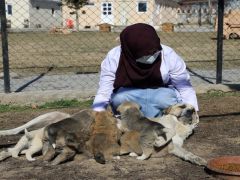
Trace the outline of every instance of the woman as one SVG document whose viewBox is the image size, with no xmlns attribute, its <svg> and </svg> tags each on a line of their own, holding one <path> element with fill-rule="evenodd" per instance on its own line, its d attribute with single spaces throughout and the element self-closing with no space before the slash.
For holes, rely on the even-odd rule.
<svg viewBox="0 0 240 180">
<path fill-rule="evenodd" d="M 110 50 L 101 65 L 101 71 L 98 91 L 93 103 L 93 109 L 96 111 L 100 111 L 105 110 L 110 103 L 114 111 L 123 101 L 133 101 L 137 103 L 141 106 L 141 110 L 146 117 L 156 117 L 162 115 L 162 110 L 176 103 L 188 103 L 194 106 L 198 112 L 198 106 L 196 94 L 190 82 L 190 76 L 186 70 L 186 66 L 183 60 L 176 54 L 174 50 L 167 46 L 160 44 L 160 40 L 155 30 L 152 26 L 141 23 L 127 26 L 121 33 L 120 38 L 121 45 Z"/>
</svg>

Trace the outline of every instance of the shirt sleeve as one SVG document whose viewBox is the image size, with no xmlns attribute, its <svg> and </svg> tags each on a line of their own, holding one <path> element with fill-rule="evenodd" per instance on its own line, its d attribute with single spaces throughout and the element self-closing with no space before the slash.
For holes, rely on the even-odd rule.
<svg viewBox="0 0 240 180">
<path fill-rule="evenodd" d="M 106 57 L 101 64 L 101 70 L 100 74 L 99 87 L 93 103 L 92 107 L 94 111 L 101 111 L 106 110 L 107 107 L 110 101 L 111 95 L 113 91 L 113 84 L 115 79 L 115 75 L 117 68 L 120 54 L 119 50 L 120 52 L 119 48 L 115 48 L 108 53 Z"/>
<path fill-rule="evenodd" d="M 179 93 L 183 103 L 187 103 L 192 105 L 195 107 L 196 111 L 199 111 L 197 99 L 195 90 L 194 90 L 190 81 L 190 76 L 187 70 L 186 69 L 186 65 L 182 58 L 176 54 L 176 52 L 172 50 L 170 54 L 171 59 L 170 60 L 169 76 L 170 80 L 170 84 L 174 86 Z"/>
</svg>

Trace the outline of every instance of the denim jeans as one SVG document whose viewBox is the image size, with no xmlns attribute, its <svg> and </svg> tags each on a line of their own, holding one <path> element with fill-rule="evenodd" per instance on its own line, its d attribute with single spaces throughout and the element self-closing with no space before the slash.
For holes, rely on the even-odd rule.
<svg viewBox="0 0 240 180">
<path fill-rule="evenodd" d="M 174 89 L 170 88 L 161 87 L 161 88 L 154 89 L 150 89 L 126 88 L 120 88 L 117 92 L 112 94 L 111 100 L 111 104 L 114 112 L 116 113 L 116 110 L 118 106 L 122 103 L 126 101 L 132 101 L 137 103 L 141 106 L 141 110 L 146 117 L 157 117 L 162 115 L 162 111 L 170 106 L 175 104 L 181 102 L 177 97 L 176 93 Z"/>
</svg>

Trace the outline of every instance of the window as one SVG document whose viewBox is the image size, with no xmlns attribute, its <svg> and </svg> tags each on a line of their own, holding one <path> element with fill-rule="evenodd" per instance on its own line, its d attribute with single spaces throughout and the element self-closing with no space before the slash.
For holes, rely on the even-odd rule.
<svg viewBox="0 0 240 180">
<path fill-rule="evenodd" d="M 146 12 L 147 10 L 147 2 L 138 2 L 138 12 Z"/>
<path fill-rule="evenodd" d="M 12 15 L 12 5 L 7 5 L 7 11 L 8 15 Z"/>
<path fill-rule="evenodd" d="M 112 4 L 110 3 L 103 3 L 102 6 L 102 14 L 105 15 L 111 15 L 112 13 Z"/>
</svg>

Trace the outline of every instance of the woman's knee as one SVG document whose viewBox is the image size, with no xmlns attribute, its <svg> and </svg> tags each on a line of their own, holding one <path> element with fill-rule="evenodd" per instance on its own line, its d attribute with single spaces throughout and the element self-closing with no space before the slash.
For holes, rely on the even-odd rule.
<svg viewBox="0 0 240 180">
<path fill-rule="evenodd" d="M 117 93 L 113 95 L 111 99 L 111 103 L 114 109 L 115 109 L 121 104 L 124 102 L 129 100 L 127 95 L 124 93 Z"/>
<path fill-rule="evenodd" d="M 156 104 L 157 104 L 162 108 L 160 109 L 165 108 L 166 108 L 177 103 L 178 101 L 178 99 L 176 93 L 173 89 L 167 88 L 161 88 L 161 90 L 160 88 L 157 96 L 156 97 L 158 98 L 155 98 L 156 102 Z"/>
</svg>

